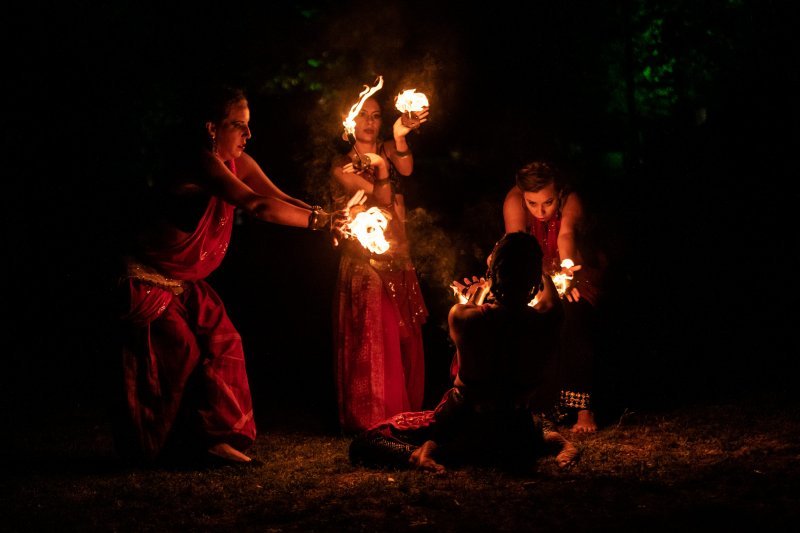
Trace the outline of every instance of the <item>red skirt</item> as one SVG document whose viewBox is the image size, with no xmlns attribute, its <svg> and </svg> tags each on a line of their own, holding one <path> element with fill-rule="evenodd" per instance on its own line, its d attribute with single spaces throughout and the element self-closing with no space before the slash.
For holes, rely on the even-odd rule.
<svg viewBox="0 0 800 533">
<path fill-rule="evenodd" d="M 334 325 L 337 368 L 336 372 L 339 416 L 342 428 L 349 432 L 359 431 L 400 412 L 420 410 L 424 397 L 424 357 L 421 328 L 427 316 L 415 271 L 411 266 L 394 269 L 375 269 L 366 258 L 344 253 L 340 262 Z"/>
<path fill-rule="evenodd" d="M 186 290 L 177 295 L 139 280 L 129 279 L 130 311 L 124 318 L 125 339 L 123 353 L 125 396 L 125 408 L 136 453 L 152 458 L 159 455 L 174 432 L 177 420 L 188 421 L 188 429 L 195 440 L 194 444 L 205 449 L 214 443 L 226 442 L 240 450 L 245 450 L 254 442 L 256 430 L 241 338 L 227 315 L 222 301 L 210 285 L 202 280 L 184 284 Z"/>
</svg>

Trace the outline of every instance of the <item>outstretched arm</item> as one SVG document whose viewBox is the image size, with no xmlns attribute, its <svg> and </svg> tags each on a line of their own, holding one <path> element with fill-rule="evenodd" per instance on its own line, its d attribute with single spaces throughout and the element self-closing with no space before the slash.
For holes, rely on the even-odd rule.
<svg viewBox="0 0 800 533">
<path fill-rule="evenodd" d="M 276 198 L 290 204 L 309 209 L 312 207 L 302 200 L 292 197 L 281 190 L 278 186 L 273 183 L 253 158 L 244 152 L 236 161 L 237 173 L 240 179 L 256 193 L 264 196 Z"/>
<path fill-rule="evenodd" d="M 558 236 L 558 246 L 560 258 L 562 262 L 567 259 L 573 260 L 574 267 L 562 267 L 562 272 L 565 272 L 572 276 L 582 269 L 582 256 L 576 245 L 576 230 L 582 219 L 583 215 L 582 204 L 577 194 L 573 192 L 567 196 L 562 212 L 562 217 L 561 224 Z M 578 301 L 581 297 L 580 291 L 576 286 L 572 285 L 565 294 L 568 301 Z"/>
<path fill-rule="evenodd" d="M 231 172 L 221 161 L 212 154 L 203 153 L 203 171 L 199 179 L 199 184 L 211 192 L 211 194 L 217 195 L 227 202 L 240 208 L 250 215 L 263 221 L 297 227 L 308 227 L 312 212 L 309 207 L 304 207 L 285 201 L 284 197 L 291 198 L 281 193 L 282 197 L 278 197 L 268 193 L 260 193 L 256 191 Z"/>
<path fill-rule="evenodd" d="M 575 232 L 583 217 L 583 213 L 582 204 L 577 194 L 572 191 L 567 197 L 564 205 L 562 209 L 562 215 L 561 224 L 558 236 L 558 248 L 561 260 L 569 258 L 577 265 L 583 263 L 576 245 Z"/>
</svg>

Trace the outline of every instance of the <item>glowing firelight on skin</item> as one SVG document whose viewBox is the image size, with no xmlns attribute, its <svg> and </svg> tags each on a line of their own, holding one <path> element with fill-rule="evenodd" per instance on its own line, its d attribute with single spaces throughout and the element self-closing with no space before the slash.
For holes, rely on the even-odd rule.
<svg viewBox="0 0 800 533">
<path fill-rule="evenodd" d="M 459 305 L 460 304 L 464 304 L 468 303 L 468 299 L 464 294 L 460 292 L 458 287 L 453 284 L 449 286 L 453 291 L 455 296 L 457 297 Z"/>
<path fill-rule="evenodd" d="M 569 281 L 573 279 L 573 275 L 564 272 L 560 272 L 551 276 L 560 298 L 564 295 L 569 285 Z M 570 269 L 575 266 L 574 262 L 571 259 L 567 258 L 561 261 L 560 267 Z"/>
<path fill-rule="evenodd" d="M 360 212 L 345 226 L 344 231 L 346 235 L 357 238 L 364 248 L 376 254 L 383 254 L 390 248 L 390 244 L 385 239 L 384 232 L 388 225 L 388 220 L 385 214 L 377 207 L 372 207 L 364 211 Z"/>
<path fill-rule="evenodd" d="M 469 286 L 462 285 L 455 281 L 449 286 L 453 291 L 457 299 L 459 304 L 466 304 L 471 302 L 476 305 L 482 305 L 485 299 L 488 295 L 490 291 L 490 284 L 483 278 L 476 280 L 473 276 L 473 282 L 469 282 L 465 277 L 465 281 Z M 472 295 L 468 296 L 473 288 Z M 480 286 L 476 284 L 480 282 Z"/>
<path fill-rule="evenodd" d="M 574 276 L 564 272 L 560 272 L 551 276 L 559 297 L 563 297 L 566 292 L 569 285 L 569 281 L 573 279 Z M 572 269 L 575 265 L 571 259 L 567 258 L 560 263 L 561 268 Z M 529 302 L 529 306 L 534 307 L 538 302 L 538 294 Z"/>
<path fill-rule="evenodd" d="M 575 277 L 565 272 L 559 272 L 551 276 L 559 297 L 563 297 L 569 286 L 569 281 Z M 465 304 L 469 301 L 465 294 L 460 291 L 458 286 L 455 283 L 450 285 L 451 290 L 452 289 L 460 304 Z M 575 266 L 574 262 L 571 259 L 567 258 L 562 261 L 560 265 L 562 268 L 571 269 Z M 534 308 L 539 302 L 539 292 L 534 297 L 527 305 Z"/>
<path fill-rule="evenodd" d="M 416 89 L 402 91 L 396 98 L 396 109 L 403 113 L 419 112 L 430 105 L 425 94 L 421 93 L 415 93 Z"/>
<path fill-rule="evenodd" d="M 366 99 L 367 99 L 383 87 L 383 80 L 382 76 L 378 76 L 378 80 L 375 86 L 371 88 L 365 85 L 363 90 L 359 95 L 360 98 L 358 102 L 352 106 L 348 115 L 343 122 L 344 129 L 346 134 L 351 135 L 355 135 L 355 118 L 361 110 Z"/>
</svg>

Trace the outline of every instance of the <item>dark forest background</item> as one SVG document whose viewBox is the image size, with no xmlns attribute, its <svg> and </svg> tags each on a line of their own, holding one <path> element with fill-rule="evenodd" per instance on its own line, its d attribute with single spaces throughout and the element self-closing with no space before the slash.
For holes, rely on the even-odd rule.
<svg viewBox="0 0 800 533">
<path fill-rule="evenodd" d="M 477 9 L 457 2 L 315 2 L 221 4 L 75 3 L 53 6 L 35 2 L 13 9 L 3 31 L 6 97 L 4 197 L 8 333 L 5 411 L 101 405 L 114 386 L 113 281 L 117 260 L 150 181 L 177 138 L 183 110 L 201 88 L 221 82 L 243 85 L 250 95 L 252 139 L 247 148 L 274 181 L 289 194 L 324 204 L 326 167 L 339 144 L 341 117 L 364 87 L 383 75 L 386 129 L 396 117 L 391 99 L 403 89 L 415 88 L 431 99 L 431 120 L 410 138 L 417 166 L 406 192 L 414 257 L 431 314 L 425 333 L 430 406 L 446 386 L 451 350 L 443 324 L 452 300 L 446 285 L 453 279 L 484 272 L 485 256 L 502 233 L 501 203 L 518 167 L 537 156 L 556 157 L 569 168 L 596 221 L 597 237 L 611 257 L 611 294 L 605 310 L 604 388 L 610 406 L 672 405 L 793 386 L 797 370 L 796 308 L 798 251 L 795 233 L 798 69 L 789 2 L 748 0 L 560 2 L 492 2 Z M 330 315 L 338 257 L 326 235 L 239 218 L 227 259 L 211 279 L 243 335 L 256 407 L 268 421 L 284 416 L 331 425 L 335 414 Z"/>
</svg>

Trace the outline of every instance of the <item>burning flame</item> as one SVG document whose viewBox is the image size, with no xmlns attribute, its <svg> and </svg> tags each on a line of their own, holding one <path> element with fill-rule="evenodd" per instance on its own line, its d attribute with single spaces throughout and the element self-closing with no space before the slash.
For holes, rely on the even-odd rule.
<svg viewBox="0 0 800 533">
<path fill-rule="evenodd" d="M 564 272 L 560 272 L 551 276 L 558 293 L 559 297 L 561 297 L 565 294 L 570 282 L 574 276 Z M 561 262 L 560 267 L 570 269 L 575 266 L 574 262 L 571 259 L 567 258 Z"/>
<path fill-rule="evenodd" d="M 358 102 L 352 106 L 348 115 L 343 122 L 343 125 L 346 133 L 353 136 L 355 132 L 355 118 L 358 114 L 363 106 L 364 101 L 383 87 L 383 80 L 382 76 L 378 76 L 377 82 L 375 86 L 371 88 L 365 85 L 363 90 L 359 95 L 360 98 Z"/>
<path fill-rule="evenodd" d="M 345 235 L 356 237 L 362 245 L 371 252 L 378 254 L 383 254 L 390 248 L 390 244 L 385 239 L 384 232 L 388 225 L 388 219 L 379 207 L 372 207 L 364 211 L 360 212 L 345 226 L 344 231 Z"/>
<path fill-rule="evenodd" d="M 563 297 L 569 285 L 570 280 L 575 276 L 562 272 L 551 275 L 551 276 L 559 297 Z M 468 302 L 468 300 L 464 294 L 459 291 L 459 287 L 454 284 L 449 285 L 460 304 L 464 304 Z M 574 262 L 571 259 L 567 258 L 561 261 L 560 267 L 570 269 L 575 266 Z M 538 292 L 528 304 L 528 306 L 533 307 L 539 302 L 539 294 Z"/>
<path fill-rule="evenodd" d="M 565 294 L 570 282 L 574 276 L 564 272 L 560 272 L 550 276 L 554 284 L 560 298 Z M 560 267 L 570 269 L 576 265 L 574 263 L 571 259 L 567 258 L 561 261 Z M 538 294 L 529 302 L 529 306 L 534 307 L 538 302 Z"/>
<path fill-rule="evenodd" d="M 463 304 L 464 304 L 468 303 L 468 299 L 464 294 L 460 292 L 458 287 L 454 284 L 451 284 L 450 287 L 453 291 L 458 300 L 458 303 Z"/>
<path fill-rule="evenodd" d="M 572 276 L 569 276 L 565 273 L 558 273 L 551 276 L 551 277 L 556 288 L 558 295 L 562 297 L 565 293 L 569 284 L 569 282 L 572 278 Z"/>
<path fill-rule="evenodd" d="M 409 89 L 411 90 L 406 90 L 396 96 L 396 109 L 403 113 L 406 113 L 422 111 L 424 107 L 428 107 L 429 103 L 425 94 L 421 93 L 415 93 L 416 89 Z"/>
</svg>

